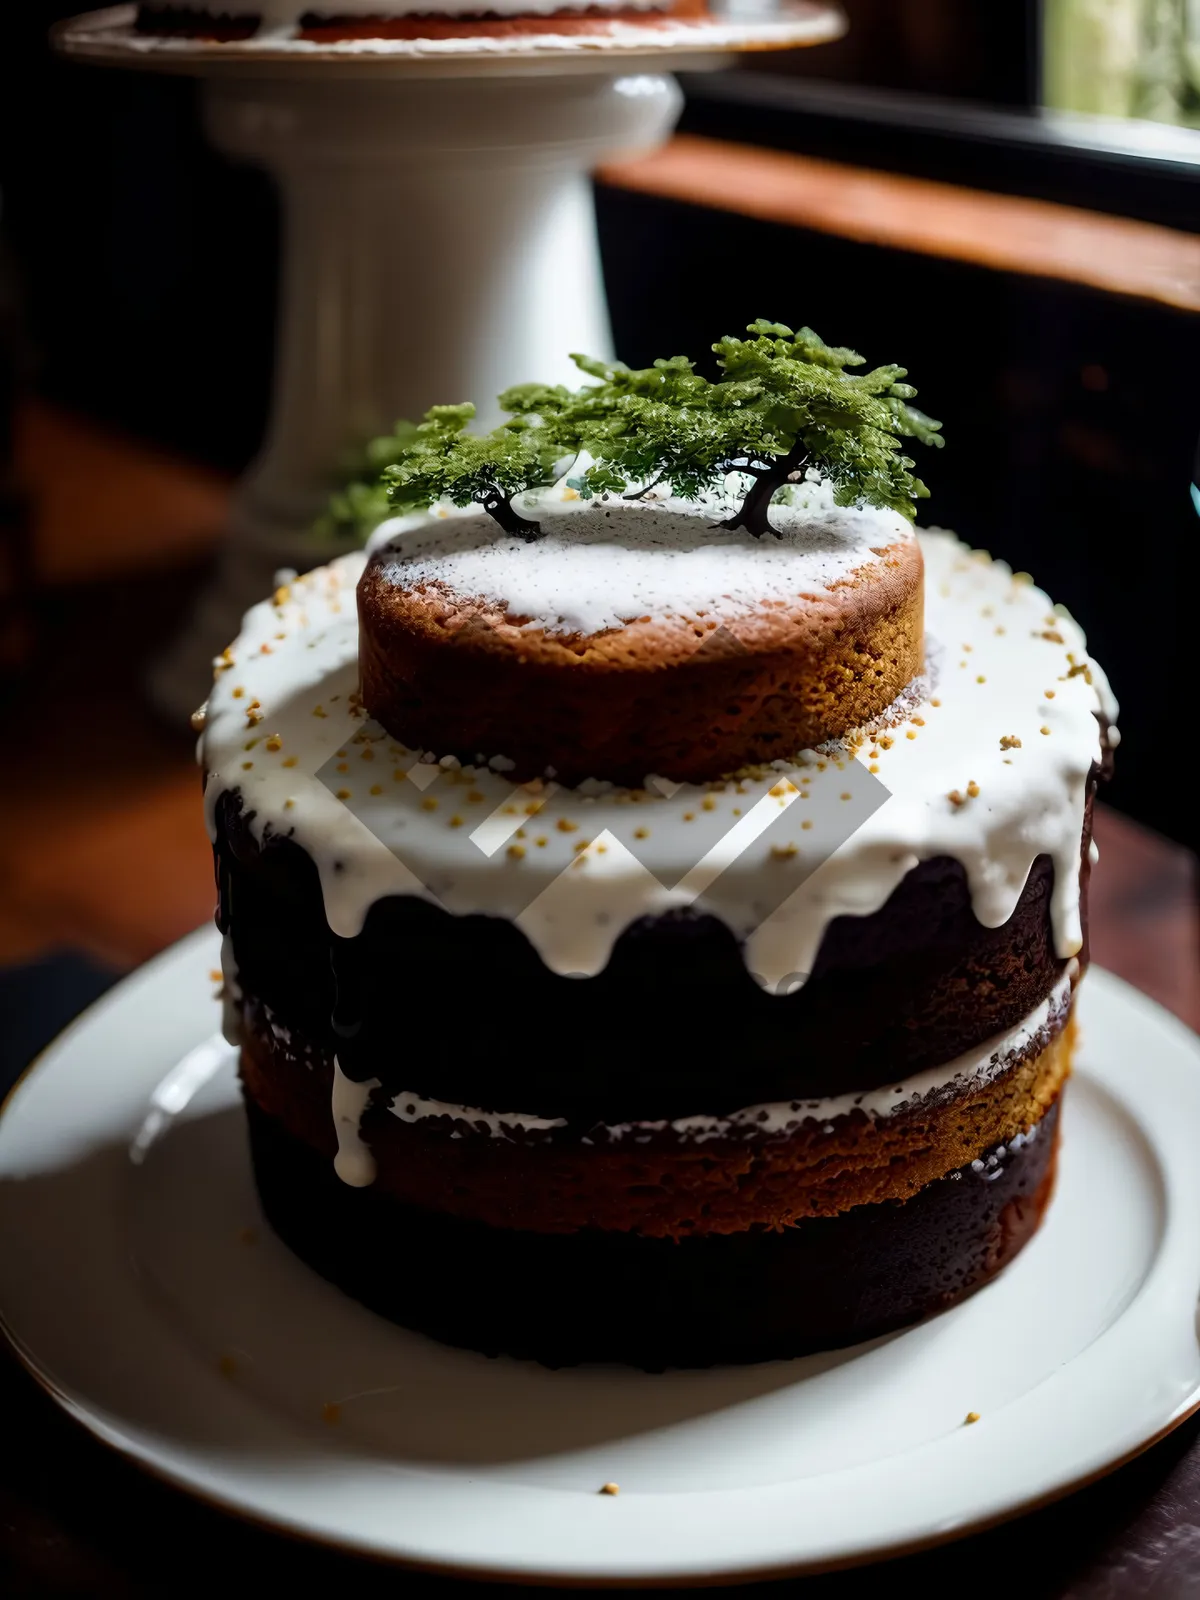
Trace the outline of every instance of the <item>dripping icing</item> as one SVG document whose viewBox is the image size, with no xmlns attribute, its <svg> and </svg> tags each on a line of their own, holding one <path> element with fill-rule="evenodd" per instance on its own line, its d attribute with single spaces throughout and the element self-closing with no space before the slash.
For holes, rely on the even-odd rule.
<svg viewBox="0 0 1200 1600">
<path fill-rule="evenodd" d="M 361 1188 L 370 1186 L 375 1181 L 376 1165 L 373 1154 L 361 1135 L 361 1121 L 369 1103 L 372 1091 L 379 1086 L 379 1080 L 374 1078 L 358 1083 L 345 1076 L 335 1055 L 333 1072 L 332 1113 L 338 1147 L 334 1162 L 335 1174 L 349 1187 Z"/>
<path fill-rule="evenodd" d="M 946 855 L 963 864 L 976 916 L 984 926 L 1000 926 L 1012 915 L 1036 857 L 1050 855 L 1056 872 L 1051 914 L 1057 954 L 1068 958 L 1080 950 L 1079 851 L 1089 773 L 1102 754 L 1097 712 L 1113 720 L 1116 705 L 1076 623 L 1037 589 L 940 530 L 919 534 L 926 562 L 926 625 L 943 658 L 937 691 L 907 713 L 922 722 L 899 730 L 875 764 L 889 797 L 765 919 L 760 912 L 764 875 L 775 871 L 765 848 L 745 850 L 732 866 L 695 893 L 685 808 L 695 789 L 630 796 L 600 784 L 565 792 L 577 831 L 553 835 L 509 869 L 484 851 L 464 852 L 448 824 L 456 794 L 432 753 L 404 753 L 355 706 L 358 639 L 354 592 L 365 558 L 356 553 L 310 573 L 252 610 L 215 683 L 202 743 L 210 837 L 220 794 L 240 791 L 251 832 L 261 842 L 268 832 L 293 835 L 318 866 L 329 928 L 341 938 L 354 938 L 375 900 L 403 893 L 516 920 L 552 971 L 590 976 L 605 967 L 617 936 L 636 918 L 685 904 L 716 912 L 742 941 L 747 967 L 776 991 L 810 971 L 827 924 L 837 916 L 878 911 L 909 870 L 923 860 Z M 829 794 L 845 783 L 846 762 L 817 771 L 811 758 L 709 793 L 719 808 L 749 810 L 788 774 L 804 773 L 809 795 Z M 315 775 L 344 751 L 357 761 L 356 740 L 372 742 L 380 785 L 354 781 L 347 801 Z M 531 793 L 493 770 L 457 774 L 487 796 L 478 817 L 526 807 Z M 396 819 L 391 784 L 411 775 L 439 805 L 406 818 L 403 841 L 388 837 Z M 272 735 L 277 748 L 251 754 L 252 768 L 244 769 L 246 743 L 257 733 Z M 627 844 L 633 810 L 649 837 L 635 852 Z M 573 867 L 572 843 L 589 841 L 583 870 Z M 863 769 L 869 749 L 846 761 Z"/>
</svg>

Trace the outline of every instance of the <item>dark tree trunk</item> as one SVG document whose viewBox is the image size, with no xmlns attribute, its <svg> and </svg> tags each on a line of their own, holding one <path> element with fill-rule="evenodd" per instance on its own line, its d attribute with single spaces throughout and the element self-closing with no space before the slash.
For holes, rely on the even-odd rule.
<svg viewBox="0 0 1200 1600">
<path fill-rule="evenodd" d="M 718 526 L 735 530 L 742 529 L 760 538 L 768 534 L 781 537 L 769 520 L 769 508 L 774 496 L 804 464 L 807 458 L 805 447 L 798 441 L 791 451 L 760 467 L 749 467 L 735 469 L 749 471 L 755 479 L 737 511 Z"/>
<path fill-rule="evenodd" d="M 536 521 L 524 518 L 514 511 L 509 497 L 505 495 L 498 489 L 493 488 L 480 503 L 482 507 L 498 524 L 507 533 L 531 542 L 541 533 L 540 526 Z"/>
</svg>

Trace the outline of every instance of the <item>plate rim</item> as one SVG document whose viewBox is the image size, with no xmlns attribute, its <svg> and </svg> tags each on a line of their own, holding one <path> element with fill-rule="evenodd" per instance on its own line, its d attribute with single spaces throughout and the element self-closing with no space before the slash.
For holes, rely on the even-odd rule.
<svg viewBox="0 0 1200 1600">
<path fill-rule="evenodd" d="M 11 1325 L 0 1305 L 0 1335 L 21 1368 L 76 1427 L 156 1481 L 246 1525 L 377 1565 L 475 1581 L 584 1589 L 687 1588 L 763 1582 L 846 1570 L 912 1555 L 983 1532 L 1053 1504 L 1115 1472 L 1153 1447 L 1200 1410 L 1200 1375 L 1164 1423 L 1114 1457 L 1029 1496 L 913 1538 L 847 1551 L 844 1555 L 747 1564 L 733 1559 L 709 1571 L 594 1573 L 526 1566 L 519 1562 L 492 1565 L 467 1558 L 456 1561 L 374 1545 L 352 1535 L 340 1537 L 284 1513 L 251 1508 L 237 1499 L 235 1489 L 225 1495 L 189 1474 L 185 1465 L 156 1456 L 151 1445 L 109 1423 L 103 1402 L 92 1402 L 59 1383 Z M 92 1029 L 106 1012 L 131 1000 L 131 991 L 156 984 L 160 976 L 211 945 L 216 934 L 206 923 L 121 979 L 81 1013 L 33 1058 L 0 1100 L 0 1123 L 36 1074 L 52 1067 L 54 1057 Z M 1109 992 L 1115 1002 L 1150 1011 L 1182 1048 L 1197 1053 L 1200 1039 L 1185 1023 L 1116 974 L 1092 966 L 1088 983 Z M 1093 1342 L 1059 1370 L 1066 1371 L 1119 1324 L 1144 1293 L 1145 1279 L 1128 1305 Z M 1157 1168 L 1164 1169 L 1160 1145 L 1151 1140 Z M 1102 1094 L 1113 1093 L 1101 1077 L 1091 1080 Z"/>
</svg>

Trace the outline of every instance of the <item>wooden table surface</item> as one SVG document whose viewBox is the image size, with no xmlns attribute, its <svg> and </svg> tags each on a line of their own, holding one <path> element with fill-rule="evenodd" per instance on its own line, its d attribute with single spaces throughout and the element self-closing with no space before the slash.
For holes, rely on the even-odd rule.
<svg viewBox="0 0 1200 1600">
<path fill-rule="evenodd" d="M 115 505 L 122 538 L 107 546 L 88 535 L 69 486 L 57 481 L 34 518 L 45 590 L 36 599 L 43 643 L 26 682 L 6 702 L 0 724 L 11 779 L 0 790 L 0 966 L 28 960 L 65 945 L 83 949 L 118 969 L 134 966 L 212 914 L 212 884 L 189 734 L 160 726 L 141 703 L 137 685 L 147 646 L 177 616 L 224 511 L 225 487 L 216 478 L 36 409 L 21 430 L 23 471 L 34 481 L 47 448 L 60 460 L 63 436 L 82 439 L 96 506 Z M 360 1597 L 458 1587 L 453 1581 L 403 1573 L 303 1546 L 214 1512 L 155 1482 L 92 1441 L 48 1400 L 7 1355 L 0 1358 L 0 1595 L 128 1597 L 204 1595 L 267 1580 L 278 1591 L 320 1585 Z M 1197 1418 L 1117 1473 L 1054 1507 L 956 1545 L 861 1572 L 777 1584 L 823 1600 L 866 1595 L 905 1579 L 929 1592 L 1009 1593 L 1097 1600 L 1136 1595 L 1168 1599 L 1200 1592 L 1200 1422 Z M 1103 808 L 1096 823 L 1102 860 L 1093 878 L 1092 957 L 1200 1028 L 1200 928 L 1195 857 Z M 142 509 L 142 533 L 119 509 L 133 498 Z M 160 496 L 146 515 L 146 492 Z"/>
</svg>

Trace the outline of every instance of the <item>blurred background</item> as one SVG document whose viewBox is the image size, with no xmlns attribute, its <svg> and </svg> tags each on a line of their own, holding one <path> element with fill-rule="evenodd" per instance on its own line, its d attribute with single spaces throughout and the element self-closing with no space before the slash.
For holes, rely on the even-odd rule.
<svg viewBox="0 0 1200 1600">
<path fill-rule="evenodd" d="M 687 103 L 677 138 L 663 153 L 601 173 L 595 189 L 617 352 L 632 364 L 677 351 L 697 353 L 757 315 L 813 325 L 827 338 L 909 366 L 929 412 L 945 419 L 949 448 L 920 464 L 935 494 L 926 516 L 1027 570 L 1081 619 L 1122 700 L 1124 741 L 1110 804 L 1182 846 L 1194 843 L 1195 792 L 1185 780 L 1188 730 L 1179 710 L 1195 697 L 1196 518 L 1188 492 L 1200 421 L 1200 5 L 1190 0 L 845 0 L 850 32 L 835 46 L 754 58 L 730 71 L 684 78 Z M 141 691 L 146 660 L 178 627 L 212 560 L 233 482 L 263 435 L 272 360 L 279 217 L 269 179 L 216 155 L 201 133 L 195 84 L 183 79 L 72 69 L 51 57 L 45 30 L 74 6 L 29 0 L 6 9 L 0 67 L 0 724 L 6 780 L 0 793 L 0 964 L 35 963 L 64 947 L 113 969 L 141 960 L 210 914 L 211 882 L 188 729 L 156 719 Z"/>
</svg>

